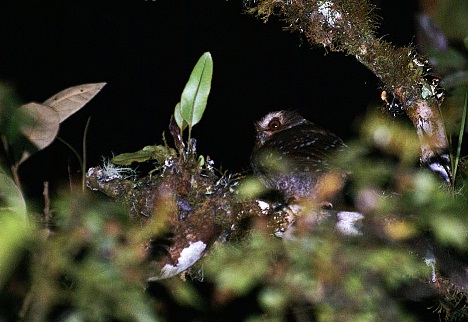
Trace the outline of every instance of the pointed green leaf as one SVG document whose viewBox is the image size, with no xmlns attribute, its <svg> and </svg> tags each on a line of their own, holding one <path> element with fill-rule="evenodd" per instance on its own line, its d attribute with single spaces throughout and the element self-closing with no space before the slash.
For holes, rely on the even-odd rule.
<svg viewBox="0 0 468 322">
<path fill-rule="evenodd" d="M 181 97 L 181 116 L 187 123 L 189 127 L 192 127 L 199 122 L 206 107 L 209 94 L 211 88 L 211 84 L 213 69 L 213 61 L 210 53 L 206 52 L 200 58 L 195 66 L 185 87 Z"/>
</svg>

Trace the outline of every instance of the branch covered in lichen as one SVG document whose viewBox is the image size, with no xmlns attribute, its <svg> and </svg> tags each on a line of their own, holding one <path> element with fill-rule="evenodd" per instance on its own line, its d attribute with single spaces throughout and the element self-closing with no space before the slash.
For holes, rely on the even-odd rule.
<svg viewBox="0 0 468 322">
<path fill-rule="evenodd" d="M 423 57 L 419 56 L 411 46 L 399 48 L 384 40 L 376 37 L 375 31 L 377 26 L 376 17 L 373 6 L 366 0 L 335 0 L 331 1 L 315 0 L 260 0 L 258 1 L 245 1 L 247 11 L 260 17 L 266 22 L 271 15 L 281 16 L 288 26 L 287 29 L 297 31 L 304 35 L 312 45 L 321 45 L 332 51 L 343 52 L 348 55 L 352 55 L 376 75 L 382 81 L 384 90 L 382 97 L 386 102 L 390 113 L 395 114 L 401 112 L 407 113 L 416 128 L 421 141 L 421 161 L 428 164 L 435 171 L 440 173 L 446 181 L 451 181 L 451 175 L 447 153 L 448 143 L 439 110 L 443 96 L 443 92 L 438 86 L 438 79 L 428 74 L 430 67 L 427 61 Z M 251 3 L 256 3 L 256 7 L 251 7 Z"/>
</svg>

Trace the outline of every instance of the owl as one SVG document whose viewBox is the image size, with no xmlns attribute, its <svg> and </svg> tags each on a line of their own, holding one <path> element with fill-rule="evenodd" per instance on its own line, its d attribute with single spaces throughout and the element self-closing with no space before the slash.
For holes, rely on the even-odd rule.
<svg viewBox="0 0 468 322">
<path fill-rule="evenodd" d="M 338 151 L 343 150 L 346 146 L 339 137 L 307 120 L 297 113 L 292 111 L 283 110 L 269 113 L 255 124 L 257 133 L 255 146 L 251 156 L 251 164 L 254 171 L 266 188 L 280 192 L 286 200 L 309 199 L 320 198 L 318 191 L 323 182 L 322 178 L 330 171 L 329 159 L 335 156 Z"/>
</svg>

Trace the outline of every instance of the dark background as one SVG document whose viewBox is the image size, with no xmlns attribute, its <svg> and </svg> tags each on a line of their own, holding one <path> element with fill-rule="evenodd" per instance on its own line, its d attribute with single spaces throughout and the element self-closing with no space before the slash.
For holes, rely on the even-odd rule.
<svg viewBox="0 0 468 322">
<path fill-rule="evenodd" d="M 207 109 L 201 123 L 195 126 L 193 135 L 198 141 L 198 152 L 215 160 L 215 165 L 234 171 L 247 170 L 254 139 L 253 122 L 270 111 L 281 109 L 295 109 L 314 122 L 336 133 L 346 141 L 355 135 L 356 123 L 368 110 L 380 104 L 379 81 L 352 57 L 339 53 L 328 53 L 321 47 L 311 48 L 297 33 L 282 32 L 283 23 L 273 18 L 266 24 L 250 15 L 243 14 L 242 0 L 207 0 L 57 1 L 22 1 L 10 0 L 0 2 L 0 79 L 13 85 L 24 102 L 33 101 L 41 102 L 61 90 L 82 83 L 108 82 L 107 86 L 84 108 L 62 124 L 59 135 L 80 151 L 83 132 L 87 119 L 91 117 L 88 139 L 88 166 L 97 166 L 102 156 L 135 151 L 146 145 L 161 144 L 161 135 L 167 128 L 170 117 L 194 65 L 203 52 L 210 51 L 214 61 L 213 85 Z M 68 163 L 77 172 L 78 165 L 70 150 L 58 141 L 23 164 L 20 171 L 27 195 L 41 196 L 42 181 L 50 180 L 53 191 L 68 179 Z M 376 12 L 382 17 L 379 34 L 397 45 L 405 45 L 414 41 L 413 17 L 418 7 L 414 1 L 373 1 L 380 9 Z"/>
</svg>

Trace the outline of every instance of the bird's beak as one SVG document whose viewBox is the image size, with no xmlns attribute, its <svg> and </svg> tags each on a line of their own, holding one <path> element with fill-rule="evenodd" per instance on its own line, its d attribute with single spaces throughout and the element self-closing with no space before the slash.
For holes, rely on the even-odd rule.
<svg viewBox="0 0 468 322">
<path fill-rule="evenodd" d="M 261 132 L 263 133 L 259 133 L 256 137 L 257 141 L 257 145 L 263 145 L 266 140 L 267 139 L 269 135 L 265 132 Z"/>
</svg>

